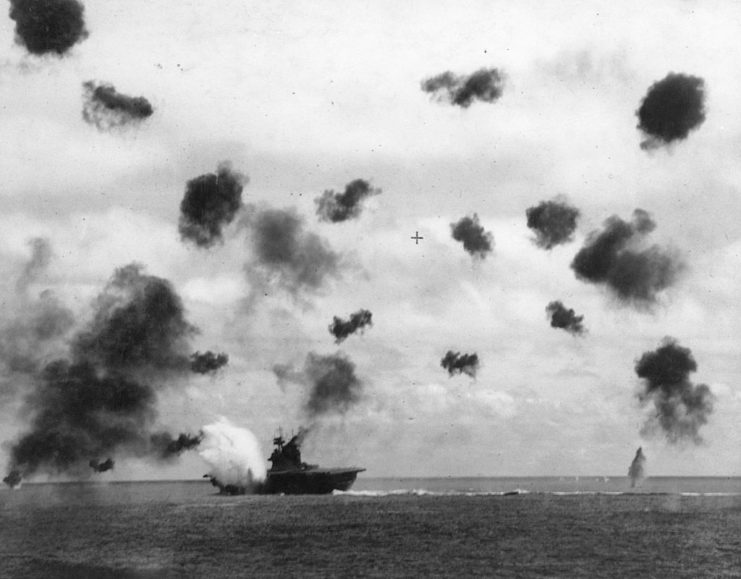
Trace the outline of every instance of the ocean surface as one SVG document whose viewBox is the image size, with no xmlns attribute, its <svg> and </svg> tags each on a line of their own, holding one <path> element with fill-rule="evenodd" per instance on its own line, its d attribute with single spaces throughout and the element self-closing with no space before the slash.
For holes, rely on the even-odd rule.
<svg viewBox="0 0 741 579">
<path fill-rule="evenodd" d="M 206 481 L 26 484 L 19 490 L 0 489 L 0 578 L 13 578 L 300 577 L 741 577 L 741 478 L 650 478 L 635 490 L 624 477 L 379 479 L 361 477 L 350 492 L 326 496 L 219 496 Z"/>
</svg>

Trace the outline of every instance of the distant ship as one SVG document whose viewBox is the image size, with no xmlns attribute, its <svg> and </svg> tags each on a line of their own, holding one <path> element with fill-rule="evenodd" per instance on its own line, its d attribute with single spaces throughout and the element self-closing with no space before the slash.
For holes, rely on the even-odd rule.
<svg viewBox="0 0 741 579">
<path fill-rule="evenodd" d="M 344 491 L 349 489 L 355 481 L 358 473 L 367 469 L 358 467 L 347 467 L 325 468 L 302 462 L 300 448 L 302 433 L 298 433 L 286 443 L 281 434 L 273 439 L 274 449 L 269 459 L 272 467 L 268 470 L 266 480 L 252 491 L 261 494 L 328 494 L 336 490 Z M 211 480 L 212 484 L 218 487 L 222 494 L 244 494 L 248 492 L 247 488 L 235 485 L 223 484 L 215 477 L 210 475 L 203 475 Z"/>
</svg>

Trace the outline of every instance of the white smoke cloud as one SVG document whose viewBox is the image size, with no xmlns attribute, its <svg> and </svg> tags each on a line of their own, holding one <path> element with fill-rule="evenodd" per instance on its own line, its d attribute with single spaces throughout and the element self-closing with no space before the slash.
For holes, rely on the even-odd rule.
<svg viewBox="0 0 741 579">
<path fill-rule="evenodd" d="M 220 417 L 217 422 L 207 425 L 202 428 L 204 436 L 199 448 L 199 455 L 207 462 L 211 469 L 208 474 L 224 485 L 233 485 L 241 488 L 250 489 L 263 482 L 266 477 L 266 462 L 262 454 L 258 440 L 252 432 L 245 428 L 235 426 L 224 417 Z"/>
</svg>

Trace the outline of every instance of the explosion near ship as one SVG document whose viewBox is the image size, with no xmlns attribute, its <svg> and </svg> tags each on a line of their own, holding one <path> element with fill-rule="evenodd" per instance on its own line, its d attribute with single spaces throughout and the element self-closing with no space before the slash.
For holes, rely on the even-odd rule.
<svg viewBox="0 0 741 579">
<path fill-rule="evenodd" d="M 253 492 L 260 494 L 328 494 L 336 490 L 348 490 L 354 483 L 359 472 L 363 472 L 366 468 L 356 467 L 342 467 L 326 468 L 303 462 L 300 449 L 306 430 L 301 430 L 299 434 L 292 436 L 287 443 L 281 433 L 273 439 L 274 449 L 269 459 L 271 466 L 264 481 L 253 485 L 227 484 L 211 473 L 203 477 L 208 478 L 221 494 L 238 495 Z"/>
</svg>

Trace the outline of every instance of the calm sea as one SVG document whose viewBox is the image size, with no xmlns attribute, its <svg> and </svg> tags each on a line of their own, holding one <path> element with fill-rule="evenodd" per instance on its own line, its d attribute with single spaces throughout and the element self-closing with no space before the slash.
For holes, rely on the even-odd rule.
<svg viewBox="0 0 741 579">
<path fill-rule="evenodd" d="M 639 489 L 631 489 L 627 478 L 515 478 L 373 479 L 360 477 L 352 491 L 330 496 L 218 496 L 207 482 L 187 482 L 26 484 L 18 491 L 0 490 L 0 577 L 138 578 L 171 577 L 472 577 L 741 577 L 741 478 L 649 478 Z"/>
</svg>

